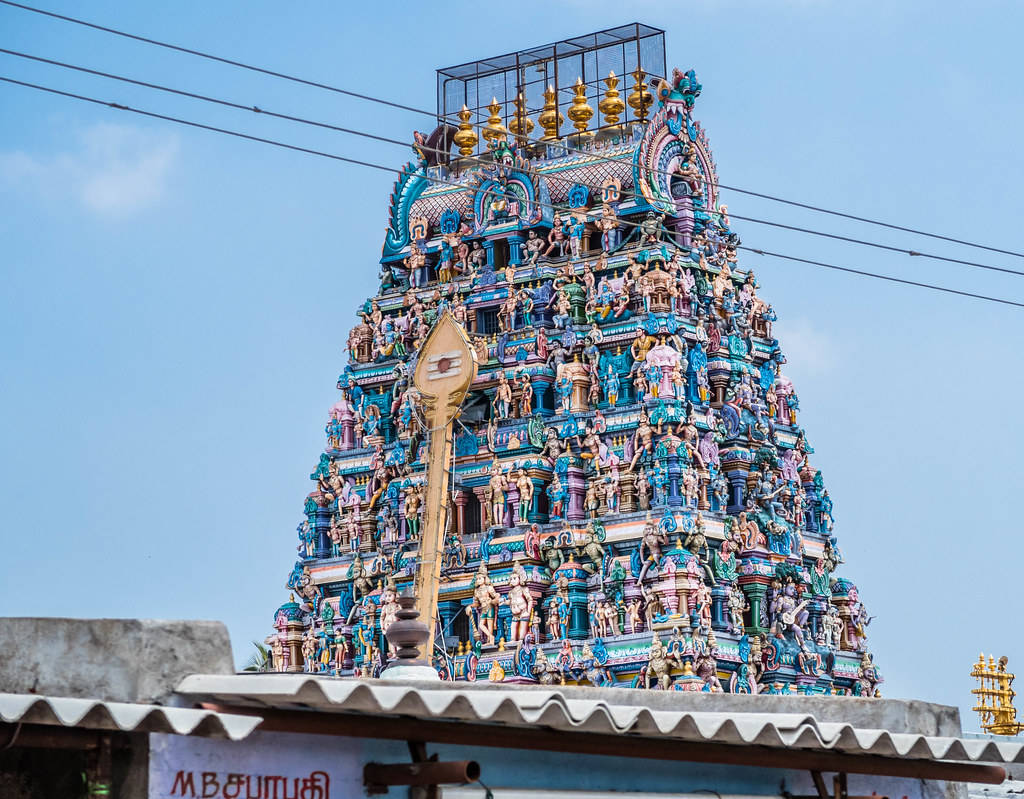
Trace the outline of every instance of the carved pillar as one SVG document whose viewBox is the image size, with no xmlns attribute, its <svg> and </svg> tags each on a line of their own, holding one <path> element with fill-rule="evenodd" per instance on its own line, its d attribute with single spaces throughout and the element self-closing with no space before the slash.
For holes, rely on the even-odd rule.
<svg viewBox="0 0 1024 799">
<path fill-rule="evenodd" d="M 625 513 L 631 513 L 637 511 L 637 505 L 635 487 L 635 475 L 632 473 L 620 473 L 620 477 L 619 481 L 621 490 L 620 501 L 620 512 Z"/>
<path fill-rule="evenodd" d="M 318 501 L 315 514 L 315 526 L 317 534 L 317 558 L 325 558 L 330 555 L 332 543 L 329 537 L 331 514 L 330 505 L 320 505 Z"/>
<path fill-rule="evenodd" d="M 859 638 L 853 618 L 853 614 L 848 595 L 838 594 L 833 596 L 832 602 L 838 609 L 842 624 L 840 640 L 840 649 L 847 651 L 859 651 Z"/>
<path fill-rule="evenodd" d="M 809 614 L 808 619 L 809 636 L 811 641 L 816 641 L 821 628 L 821 619 L 828 607 L 828 600 L 824 597 L 814 596 L 808 604 L 807 609 Z"/>
<path fill-rule="evenodd" d="M 580 286 L 580 291 L 571 293 L 569 298 L 570 302 L 572 320 L 574 324 L 586 324 L 586 298 L 584 292 Z"/>
<path fill-rule="evenodd" d="M 727 603 L 729 594 L 729 584 L 720 582 L 713 587 L 711 591 L 712 595 L 712 628 L 719 631 L 728 631 Z"/>
<path fill-rule="evenodd" d="M 681 592 L 677 583 L 677 577 L 685 574 L 671 558 L 666 560 L 657 581 L 652 587 L 662 597 L 662 603 L 666 613 L 674 623 L 678 625 L 680 616 L 688 616 L 685 587 Z"/>
<path fill-rule="evenodd" d="M 748 472 L 745 470 L 731 470 L 726 475 L 729 482 L 730 492 L 728 509 L 728 513 L 735 514 L 745 510 L 745 501 Z"/>
<path fill-rule="evenodd" d="M 338 449 L 343 450 L 348 450 L 353 449 L 355 445 L 354 436 L 354 414 L 349 410 L 346 409 L 338 413 L 338 419 L 341 425 L 341 433 L 338 445 Z"/>
<path fill-rule="evenodd" d="M 535 468 L 531 468 L 526 471 L 534 486 L 533 494 L 528 515 L 528 521 L 523 524 L 530 522 L 546 523 L 548 519 L 546 514 L 540 513 L 540 498 L 543 494 L 547 484 L 550 480 L 550 470 Z"/>
<path fill-rule="evenodd" d="M 376 520 L 373 515 L 367 514 L 361 518 L 359 525 L 360 527 L 360 542 L 359 551 L 363 553 L 374 551 L 374 538 L 376 531 Z"/>
<path fill-rule="evenodd" d="M 586 582 L 578 573 L 583 570 L 577 569 L 577 575 L 569 579 L 569 594 L 571 613 L 570 618 L 569 635 L 570 639 L 585 639 L 589 637 L 589 617 L 587 605 Z"/>
<path fill-rule="evenodd" d="M 533 379 L 534 391 L 534 397 L 533 399 L 535 410 L 543 415 L 547 415 L 554 412 L 554 400 L 552 388 L 553 382 L 553 378 L 545 376 L 538 376 Z"/>
<path fill-rule="evenodd" d="M 510 481 L 507 497 L 508 513 L 511 517 L 511 527 L 516 527 L 521 524 L 525 524 L 525 520 L 519 519 L 519 492 L 517 486 Z"/>
<path fill-rule="evenodd" d="M 353 629 L 351 625 L 344 624 L 338 628 L 338 634 L 336 638 L 338 648 L 335 652 L 335 660 L 336 668 L 340 670 L 351 670 L 354 666 L 353 656 L 352 635 Z"/>
<path fill-rule="evenodd" d="M 495 241 L 493 240 L 484 240 L 483 245 L 486 255 L 486 270 L 492 272 L 493 272 L 495 265 L 494 253 Z"/>
<path fill-rule="evenodd" d="M 710 510 L 710 504 L 708 495 L 710 487 L 710 477 L 709 472 L 705 469 L 700 469 L 698 473 L 699 484 L 698 491 L 698 509 L 702 511 L 706 511 Z"/>
<path fill-rule="evenodd" d="M 570 413 L 585 413 L 589 410 L 588 395 L 590 380 L 586 367 L 577 360 L 564 365 L 564 373 L 572 383 L 572 391 L 570 403 Z"/>
<path fill-rule="evenodd" d="M 703 579 L 702 575 L 687 568 L 678 571 L 677 588 L 683 598 L 681 600 L 681 612 L 689 617 L 691 625 L 700 626 L 700 619 L 698 613 L 698 588 Z"/>
<path fill-rule="evenodd" d="M 710 377 L 711 389 L 711 406 L 719 410 L 725 402 L 725 395 L 728 381 L 728 377 L 724 377 L 718 375 Z"/>
<path fill-rule="evenodd" d="M 522 262 L 522 247 L 524 240 L 523 236 L 518 234 L 513 234 L 508 237 L 509 251 L 509 264 L 513 266 L 520 266 Z"/>
<path fill-rule="evenodd" d="M 668 490 L 667 504 L 671 506 L 678 506 L 682 504 L 682 497 L 680 494 L 679 487 L 681 471 L 678 454 L 672 453 L 667 456 Z"/>
<path fill-rule="evenodd" d="M 745 629 L 747 633 L 759 634 L 768 631 L 767 626 L 762 623 L 762 617 L 768 613 L 765 606 L 767 586 L 764 582 L 760 582 L 761 578 L 756 578 L 746 581 L 742 576 L 739 581 L 746 595 L 750 605 L 750 622 Z"/>
<path fill-rule="evenodd" d="M 460 537 L 464 537 L 465 533 L 465 508 L 468 503 L 468 492 L 463 489 L 457 489 L 453 494 L 453 502 L 456 507 L 456 529 Z"/>
<path fill-rule="evenodd" d="M 289 653 L 289 664 L 287 668 L 287 672 L 302 672 L 304 669 L 304 661 L 302 651 L 302 644 L 303 626 L 301 621 L 297 620 L 289 620 L 286 626 L 285 643 L 285 647 Z"/>
<path fill-rule="evenodd" d="M 471 489 L 476 496 L 481 509 L 481 530 L 487 530 L 492 524 L 490 518 L 490 506 L 486 497 L 487 486 L 476 486 Z"/>
<path fill-rule="evenodd" d="M 819 506 L 820 498 L 812 476 L 812 479 L 802 481 L 806 499 L 805 503 L 803 525 L 805 530 L 817 533 L 819 530 L 819 522 L 817 510 Z"/>
<path fill-rule="evenodd" d="M 405 512 L 405 498 L 404 491 L 394 503 L 397 522 L 397 534 L 399 543 L 405 543 L 410 537 L 408 526 L 408 522 Z"/>
<path fill-rule="evenodd" d="M 567 470 L 568 502 L 565 517 L 569 522 L 581 521 L 586 517 L 583 504 L 586 491 L 586 482 L 582 469 L 570 465 Z"/>
</svg>

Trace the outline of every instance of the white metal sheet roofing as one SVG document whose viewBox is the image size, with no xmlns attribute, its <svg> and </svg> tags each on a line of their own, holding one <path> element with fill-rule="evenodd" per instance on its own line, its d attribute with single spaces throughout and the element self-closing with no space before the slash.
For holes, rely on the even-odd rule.
<svg viewBox="0 0 1024 799">
<path fill-rule="evenodd" d="M 182 680 L 176 693 L 193 701 L 238 706 L 397 716 L 431 720 L 524 727 L 542 726 L 550 729 L 601 734 L 659 737 L 698 742 L 832 752 L 855 755 L 963 762 L 1003 763 L 1024 762 L 1024 744 L 966 739 L 852 726 L 846 722 L 820 721 L 808 712 L 724 712 L 675 709 L 671 697 L 636 691 L 634 703 L 610 702 L 594 696 L 598 692 L 571 688 L 546 689 L 446 683 L 406 684 L 380 680 L 332 679 L 299 674 L 267 674 L 263 675 L 193 675 Z M 714 706 L 713 695 L 708 695 L 710 708 Z"/>
<path fill-rule="evenodd" d="M 260 717 L 220 713 L 206 710 L 120 702 L 106 702 L 98 700 L 25 694 L 0 693 L 0 721 L 11 723 L 36 724 L 127 732 L 157 732 L 241 740 L 250 734 L 261 721 Z"/>
</svg>

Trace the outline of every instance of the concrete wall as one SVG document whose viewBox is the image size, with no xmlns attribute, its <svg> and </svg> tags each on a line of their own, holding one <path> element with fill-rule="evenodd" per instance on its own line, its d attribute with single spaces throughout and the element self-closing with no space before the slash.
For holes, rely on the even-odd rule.
<svg viewBox="0 0 1024 799">
<path fill-rule="evenodd" d="M 234 664 L 228 632 L 222 623 L 211 621 L 175 621 L 120 619 L 0 618 L 0 692 L 68 696 L 114 701 L 161 703 L 168 699 L 176 684 L 186 675 L 201 672 L 224 674 L 234 673 Z"/>
</svg>

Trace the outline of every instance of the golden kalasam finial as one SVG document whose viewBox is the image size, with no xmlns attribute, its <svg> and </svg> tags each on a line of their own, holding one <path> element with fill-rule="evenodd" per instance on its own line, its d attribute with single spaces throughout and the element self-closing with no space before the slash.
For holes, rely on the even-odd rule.
<svg viewBox="0 0 1024 799">
<path fill-rule="evenodd" d="M 523 93 L 519 92 L 514 101 L 515 111 L 513 116 L 508 125 L 509 129 L 517 138 L 520 142 L 524 142 L 534 128 L 534 122 L 528 115 L 526 109 L 526 102 Z"/>
<path fill-rule="evenodd" d="M 490 113 L 485 126 L 481 132 L 489 144 L 507 138 L 508 131 L 504 125 L 500 114 L 502 106 L 495 97 L 492 97 L 492 102 L 486 107 Z"/>
<path fill-rule="evenodd" d="M 635 81 L 634 89 L 628 97 L 628 104 L 633 109 L 637 121 L 642 123 L 647 121 L 647 114 L 650 107 L 653 102 L 653 96 L 647 89 L 647 85 L 645 79 L 646 73 L 643 69 L 638 67 L 635 71 L 631 73 Z"/>
<path fill-rule="evenodd" d="M 459 128 L 452 139 L 459 148 L 460 155 L 467 156 L 472 155 L 477 144 L 478 140 L 478 136 L 473 127 L 470 121 L 472 113 L 465 104 L 457 114 L 460 121 Z"/>
<path fill-rule="evenodd" d="M 544 134 L 541 138 L 542 141 L 549 141 L 559 138 L 558 130 L 564 119 L 557 106 L 555 89 L 549 84 L 543 95 L 545 103 L 537 121 L 544 130 Z"/>
<path fill-rule="evenodd" d="M 982 728 L 986 732 L 999 735 L 1018 735 L 1024 728 L 1024 724 L 1016 720 L 1016 710 L 1012 702 L 1016 695 L 1011 686 L 1016 675 L 1006 671 L 1007 657 L 1001 657 L 997 665 L 991 655 L 986 665 L 985 657 L 982 653 L 972 669 L 971 676 L 978 680 L 979 687 L 971 690 L 978 699 L 978 703 L 973 709 L 979 714 Z"/>
<path fill-rule="evenodd" d="M 579 135 L 593 135 L 593 131 L 587 131 L 588 122 L 593 116 L 593 110 L 587 101 L 587 87 L 579 76 L 574 86 L 574 96 L 570 107 L 566 113 L 573 123 Z"/>
<path fill-rule="evenodd" d="M 603 97 L 598 106 L 599 110 L 604 116 L 604 122 L 606 126 L 615 126 L 619 124 L 619 118 L 625 108 L 625 103 L 622 99 L 617 88 L 619 81 L 614 72 L 610 71 L 609 75 L 604 81 L 607 87 Z"/>
</svg>

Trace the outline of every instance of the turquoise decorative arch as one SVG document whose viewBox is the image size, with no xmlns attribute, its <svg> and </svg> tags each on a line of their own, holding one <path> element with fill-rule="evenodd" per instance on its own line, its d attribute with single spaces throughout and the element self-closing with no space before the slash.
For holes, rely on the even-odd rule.
<svg viewBox="0 0 1024 799">
<path fill-rule="evenodd" d="M 527 227 L 540 222 L 542 218 L 542 209 L 538 202 L 538 190 L 533 178 L 525 172 L 518 170 L 510 170 L 501 180 L 496 176 L 489 176 L 482 179 L 475 189 L 473 204 L 475 230 L 479 232 L 489 226 L 491 205 L 496 197 L 504 196 L 519 203 L 519 216 L 520 226 Z"/>
<path fill-rule="evenodd" d="M 413 162 L 409 162 L 402 169 L 390 195 L 389 223 L 382 250 L 382 261 L 394 260 L 410 242 L 409 231 L 409 217 L 413 204 L 430 184 L 423 170 Z"/>
</svg>

